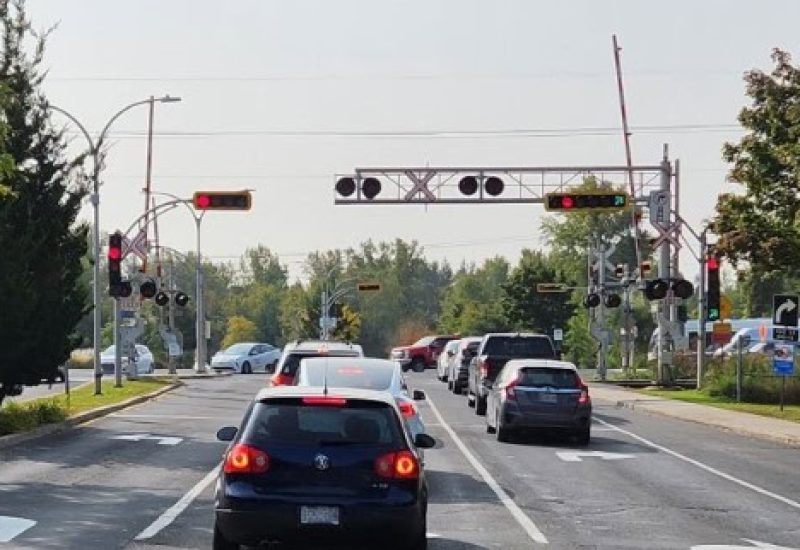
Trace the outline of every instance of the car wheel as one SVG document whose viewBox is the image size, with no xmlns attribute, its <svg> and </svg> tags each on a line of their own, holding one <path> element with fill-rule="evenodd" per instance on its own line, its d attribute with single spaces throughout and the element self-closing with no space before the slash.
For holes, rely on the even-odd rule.
<svg viewBox="0 0 800 550">
<path fill-rule="evenodd" d="M 475 398 L 475 414 L 481 416 L 486 414 L 487 403 L 486 398 L 481 398 L 477 395 Z"/>
<path fill-rule="evenodd" d="M 457 382 L 453 382 L 452 391 L 453 395 L 460 395 L 462 392 L 462 386 Z"/>
<path fill-rule="evenodd" d="M 489 434 L 494 434 L 496 431 L 496 427 L 491 426 L 489 423 L 489 417 L 487 414 L 486 421 L 486 432 Z M 497 418 L 496 421 L 497 423 Z"/>
<path fill-rule="evenodd" d="M 467 403 L 468 407 L 475 407 L 475 403 L 476 399 L 474 394 L 469 391 L 471 390 L 467 389 Z"/>
<path fill-rule="evenodd" d="M 226 539 L 215 524 L 214 529 L 213 540 L 213 544 L 212 546 L 213 550 L 240 550 L 240 545 L 229 541 Z"/>
<path fill-rule="evenodd" d="M 449 391 L 453 391 L 454 385 L 453 381 L 448 379 L 447 383 L 447 387 Z"/>
<path fill-rule="evenodd" d="M 589 422 L 585 427 L 580 429 L 576 431 L 575 436 L 578 444 L 582 446 L 588 446 L 590 442 L 591 436 L 591 425 Z"/>
<path fill-rule="evenodd" d="M 242 374 L 251 374 L 252 370 L 251 366 L 249 362 L 244 362 L 242 366 Z"/>
<path fill-rule="evenodd" d="M 497 420 L 497 425 L 495 434 L 498 442 L 506 443 L 510 442 L 512 438 L 510 430 L 502 425 L 499 418 Z"/>
<path fill-rule="evenodd" d="M 412 360 L 411 365 L 412 370 L 417 373 L 421 373 L 424 372 L 425 368 L 425 364 L 423 360 L 421 358 L 417 357 Z"/>
</svg>

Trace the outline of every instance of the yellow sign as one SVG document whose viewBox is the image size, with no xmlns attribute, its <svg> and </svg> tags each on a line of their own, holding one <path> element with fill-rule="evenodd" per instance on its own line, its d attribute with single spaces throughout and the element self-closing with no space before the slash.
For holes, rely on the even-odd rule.
<svg viewBox="0 0 800 550">
<path fill-rule="evenodd" d="M 733 305 L 731 299 L 725 295 L 720 295 L 720 314 L 722 319 L 731 319 L 732 309 Z"/>
<path fill-rule="evenodd" d="M 725 322 L 715 322 L 712 329 L 714 334 L 728 334 L 732 332 L 732 324 Z"/>
</svg>

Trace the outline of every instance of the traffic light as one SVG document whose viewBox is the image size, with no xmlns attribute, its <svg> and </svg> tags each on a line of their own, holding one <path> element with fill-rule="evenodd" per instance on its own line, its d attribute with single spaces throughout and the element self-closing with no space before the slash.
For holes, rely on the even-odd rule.
<svg viewBox="0 0 800 550">
<path fill-rule="evenodd" d="M 694 293 L 694 286 L 688 281 L 684 279 L 680 279 L 672 281 L 671 287 L 673 291 L 674 296 L 683 299 L 688 299 L 692 297 Z"/>
<path fill-rule="evenodd" d="M 140 285 L 140 294 L 142 298 L 147 299 L 153 298 L 158 292 L 156 283 L 152 279 L 148 279 Z"/>
<path fill-rule="evenodd" d="M 122 236 L 119 231 L 109 235 L 108 260 L 109 288 L 109 295 L 113 297 L 118 297 L 121 295 L 122 279 L 121 266 L 123 257 L 122 250 Z"/>
<path fill-rule="evenodd" d="M 382 187 L 380 181 L 376 178 L 372 177 L 368 177 L 363 180 L 361 187 L 362 195 L 369 200 L 374 199 L 380 192 Z"/>
<path fill-rule="evenodd" d="M 335 186 L 336 192 L 340 195 L 344 197 L 350 197 L 356 190 L 356 183 L 354 178 L 350 177 L 341 177 L 337 182 Z"/>
<path fill-rule="evenodd" d="M 630 201 L 629 195 L 623 192 L 580 192 L 546 193 L 544 203 L 546 211 L 565 212 L 617 212 L 628 208 Z"/>
<path fill-rule="evenodd" d="M 252 197 L 250 191 L 242 190 L 244 191 L 199 191 L 194 193 L 192 202 L 195 209 L 200 210 L 250 210 L 252 203 Z"/>
<path fill-rule="evenodd" d="M 611 308 L 618 308 L 621 304 L 621 297 L 617 294 L 607 294 L 604 301 L 606 307 Z"/>
<path fill-rule="evenodd" d="M 694 292 L 694 286 L 688 281 L 684 279 L 654 279 L 647 282 L 644 290 L 645 296 L 648 300 L 660 300 L 665 298 L 670 290 L 676 298 L 686 299 L 691 298 Z"/>
<path fill-rule="evenodd" d="M 188 304 L 189 300 L 189 296 L 182 292 L 177 292 L 174 299 L 177 306 L 184 307 Z"/>
<path fill-rule="evenodd" d="M 601 301 L 600 295 L 596 293 L 589 293 L 584 299 L 584 306 L 587 308 L 594 308 L 600 305 Z"/>
<path fill-rule="evenodd" d="M 706 266 L 707 270 L 707 320 L 712 321 L 718 321 L 721 319 L 720 288 L 720 277 L 719 273 L 720 265 L 720 260 L 716 256 L 712 255 L 707 258 Z"/>
</svg>

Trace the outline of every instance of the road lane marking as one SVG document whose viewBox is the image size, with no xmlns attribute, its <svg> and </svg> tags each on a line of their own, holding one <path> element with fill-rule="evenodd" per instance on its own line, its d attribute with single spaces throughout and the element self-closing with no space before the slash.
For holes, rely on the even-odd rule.
<svg viewBox="0 0 800 550">
<path fill-rule="evenodd" d="M 134 419 L 143 418 L 141 419 L 150 418 L 170 420 L 174 419 L 185 420 L 216 420 L 220 417 L 210 416 L 180 415 L 170 415 L 148 414 L 137 414 L 113 413 L 107 416 L 114 418 L 129 418 Z"/>
<path fill-rule="evenodd" d="M 772 550 L 797 550 L 793 548 L 775 545 L 749 539 L 741 539 L 744 541 L 752 544 L 752 546 L 736 545 L 702 545 L 692 546 L 690 550 L 753 550 L 757 549 Z"/>
<path fill-rule="evenodd" d="M 600 451 L 559 451 L 555 453 L 561 460 L 568 462 L 582 462 L 582 459 L 587 457 L 592 458 L 599 458 L 603 460 L 615 460 L 631 458 L 635 458 L 635 455 Z"/>
<path fill-rule="evenodd" d="M 778 494 L 769 491 L 763 488 L 716 469 L 706 464 L 663 446 L 615 425 L 595 417 L 594 420 L 618 432 L 626 435 L 650 447 L 688 463 L 719 477 L 760 494 L 788 505 L 796 509 L 800 509 L 800 503 Z"/>
<path fill-rule="evenodd" d="M 448 434 L 462 453 L 491 489 L 517 522 L 524 529 L 531 540 L 541 544 L 548 544 L 548 540 L 531 519 L 521 509 L 490 474 L 471 452 L 455 432 L 447 423 L 433 402 L 428 397 L 427 402 L 431 410 L 435 415 L 442 427 Z"/>
<path fill-rule="evenodd" d="M 36 525 L 36 521 L 24 518 L 5 516 L 0 515 L 0 543 L 4 543 L 9 542 L 24 532 Z"/>
<path fill-rule="evenodd" d="M 157 441 L 157 445 L 173 446 L 177 445 L 183 441 L 183 438 L 166 436 L 156 436 L 145 433 L 143 434 L 128 434 L 112 436 L 109 438 L 114 440 L 137 441 L 135 442 L 144 441 Z"/>
<path fill-rule="evenodd" d="M 218 465 L 193 487 L 177 502 L 158 517 L 155 521 L 136 536 L 134 540 L 140 541 L 152 538 L 165 528 L 169 526 L 218 476 L 221 465 Z"/>
</svg>

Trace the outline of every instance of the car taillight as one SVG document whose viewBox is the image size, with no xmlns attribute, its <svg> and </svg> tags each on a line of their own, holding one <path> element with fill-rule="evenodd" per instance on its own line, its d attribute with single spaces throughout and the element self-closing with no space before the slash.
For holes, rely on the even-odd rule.
<svg viewBox="0 0 800 550">
<path fill-rule="evenodd" d="M 406 401 L 398 400 L 398 406 L 404 418 L 412 417 L 417 413 L 416 408 L 414 404 Z"/>
<path fill-rule="evenodd" d="M 487 377 L 489 368 L 488 362 L 486 358 L 481 358 L 478 363 L 480 374 L 483 378 Z"/>
<path fill-rule="evenodd" d="M 406 450 L 383 454 L 376 459 L 374 467 L 376 475 L 385 479 L 398 479 L 402 480 L 419 478 L 419 464 L 416 458 L 412 452 Z"/>
<path fill-rule="evenodd" d="M 580 390 L 580 394 L 578 400 L 578 404 L 586 404 L 590 402 L 589 392 L 588 387 L 579 376 L 576 375 L 578 387 Z"/>
<path fill-rule="evenodd" d="M 508 400 L 516 400 L 515 387 L 519 384 L 519 380 L 517 378 L 506 385 L 505 389 L 505 393 Z"/>
<path fill-rule="evenodd" d="M 330 406 L 339 407 L 347 405 L 347 401 L 345 398 L 328 396 L 311 396 L 309 397 L 304 397 L 302 400 L 303 404 L 307 405 L 324 406 Z"/>
<path fill-rule="evenodd" d="M 227 474 L 258 474 L 265 473 L 269 468 L 270 461 L 266 452 L 246 444 L 239 443 L 233 446 L 227 454 L 224 466 L 224 472 Z"/>
<path fill-rule="evenodd" d="M 292 384 L 293 380 L 293 377 L 288 376 L 281 373 L 277 373 L 270 378 L 272 386 L 284 386 Z"/>
</svg>

